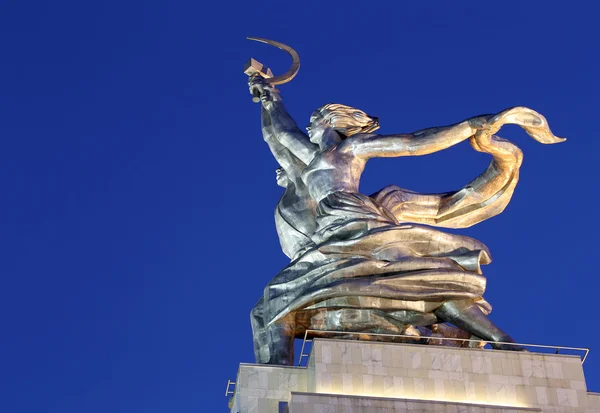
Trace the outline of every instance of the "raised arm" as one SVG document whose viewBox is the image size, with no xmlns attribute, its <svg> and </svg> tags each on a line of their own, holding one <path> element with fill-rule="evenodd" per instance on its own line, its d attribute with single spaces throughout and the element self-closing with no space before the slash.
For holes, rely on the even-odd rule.
<svg viewBox="0 0 600 413">
<path fill-rule="evenodd" d="M 261 120 L 263 137 L 275 159 L 278 163 L 285 171 L 288 179 L 293 180 L 297 185 L 301 179 L 301 174 L 306 165 L 290 152 L 287 148 L 282 145 L 276 137 L 273 130 L 270 113 L 263 107 L 261 110 Z"/>
<path fill-rule="evenodd" d="M 305 164 L 308 165 L 313 158 L 318 149 L 317 145 L 311 143 L 307 135 L 300 130 L 296 123 L 286 110 L 279 92 L 272 86 L 266 82 L 260 76 L 250 77 L 249 83 L 251 92 L 256 89 L 260 91 L 263 110 L 263 120 L 266 112 L 269 117 L 272 136 L 284 147 L 290 151 L 293 155 Z"/>
</svg>

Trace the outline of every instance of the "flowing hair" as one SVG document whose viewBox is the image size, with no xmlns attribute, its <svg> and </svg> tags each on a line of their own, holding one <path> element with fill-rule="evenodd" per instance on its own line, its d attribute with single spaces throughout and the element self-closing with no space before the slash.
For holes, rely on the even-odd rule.
<svg viewBox="0 0 600 413">
<path fill-rule="evenodd" d="M 358 133 L 369 133 L 379 129 L 379 121 L 377 117 L 373 117 L 358 109 L 341 104 L 326 104 L 315 111 L 311 117 L 311 123 L 316 117 L 321 117 L 330 124 L 333 129 L 348 137 Z"/>
</svg>

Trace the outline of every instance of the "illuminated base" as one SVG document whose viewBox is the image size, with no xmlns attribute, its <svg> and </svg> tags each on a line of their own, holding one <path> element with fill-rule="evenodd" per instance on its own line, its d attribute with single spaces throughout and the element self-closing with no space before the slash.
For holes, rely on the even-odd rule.
<svg viewBox="0 0 600 413">
<path fill-rule="evenodd" d="M 385 343 L 328 339 L 315 339 L 307 367 L 292 367 L 250 364 L 241 364 L 238 373 L 236 389 L 232 402 L 232 413 L 411 413 L 431 412 L 460 413 L 497 413 L 537 411 L 559 413 L 600 413 L 600 394 L 588 392 L 580 359 L 576 356 Z"/>
</svg>

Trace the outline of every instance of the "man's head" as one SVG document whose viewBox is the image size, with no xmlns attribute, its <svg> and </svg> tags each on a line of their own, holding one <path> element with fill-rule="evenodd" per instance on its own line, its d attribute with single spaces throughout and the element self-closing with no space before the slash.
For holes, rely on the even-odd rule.
<svg viewBox="0 0 600 413">
<path fill-rule="evenodd" d="M 308 128 L 309 136 L 314 143 L 318 143 L 322 130 L 327 127 L 331 127 L 345 137 L 348 137 L 358 133 L 369 133 L 379 129 L 379 122 L 377 117 L 373 117 L 358 109 L 340 104 L 327 104 L 318 109 L 311 115 L 310 124 Z"/>
<path fill-rule="evenodd" d="M 279 186 L 285 188 L 287 188 L 288 184 L 288 179 L 287 175 L 285 171 L 282 167 L 276 169 L 276 181 Z"/>
</svg>

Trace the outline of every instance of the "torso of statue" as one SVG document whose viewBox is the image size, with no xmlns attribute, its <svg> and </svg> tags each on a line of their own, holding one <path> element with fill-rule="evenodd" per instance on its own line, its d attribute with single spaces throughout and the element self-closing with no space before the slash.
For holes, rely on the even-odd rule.
<svg viewBox="0 0 600 413">
<path fill-rule="evenodd" d="M 311 162 L 304 170 L 301 177 L 308 189 L 310 196 L 317 203 L 330 194 L 339 191 L 343 192 L 358 193 L 359 189 L 360 178 L 367 162 L 357 157 L 347 148 L 351 147 L 351 138 L 349 138 L 334 147 L 323 150 L 317 153 Z"/>
</svg>

